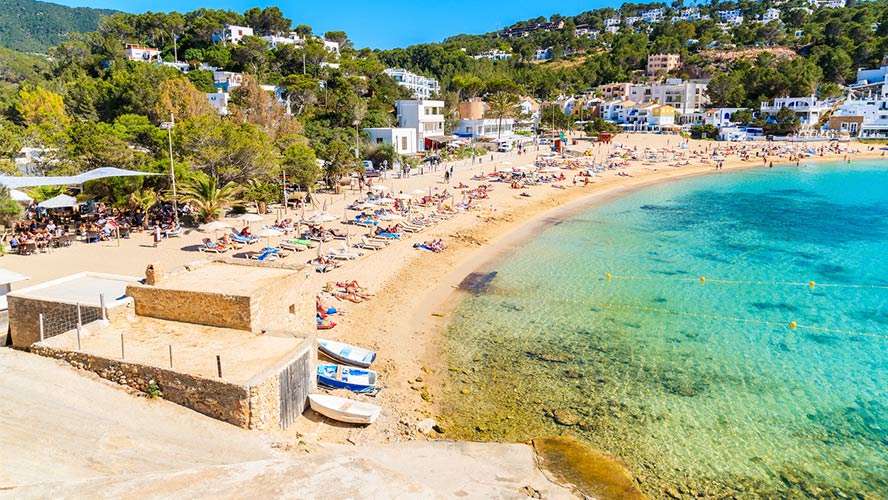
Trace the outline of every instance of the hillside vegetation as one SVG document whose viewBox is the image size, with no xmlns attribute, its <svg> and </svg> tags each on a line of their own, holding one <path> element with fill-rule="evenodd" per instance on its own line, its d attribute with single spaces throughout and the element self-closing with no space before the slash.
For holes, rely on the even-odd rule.
<svg viewBox="0 0 888 500">
<path fill-rule="evenodd" d="M 62 42 L 72 33 L 84 33 L 94 31 L 98 28 L 100 17 L 116 12 L 111 10 L 86 8 L 75 8 L 49 3 L 31 0 L 3 0 L 0 4 L 0 46 L 6 47 L 25 52 L 46 53 L 49 48 Z"/>
</svg>

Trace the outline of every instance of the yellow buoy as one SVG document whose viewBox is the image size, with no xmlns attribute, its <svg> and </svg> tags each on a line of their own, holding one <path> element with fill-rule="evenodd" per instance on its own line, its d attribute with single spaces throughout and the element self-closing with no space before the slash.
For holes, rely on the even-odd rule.
<svg viewBox="0 0 888 500">
<path fill-rule="evenodd" d="M 704 277 L 700 277 L 700 279 L 701 283 L 705 283 L 706 282 L 706 278 Z"/>
<path fill-rule="evenodd" d="M 816 284 L 815 281 L 810 281 L 809 284 L 810 287 L 813 288 L 817 285 Z"/>
<path fill-rule="evenodd" d="M 790 323 L 790 327 L 793 331 L 794 330 L 797 328 L 797 323 L 795 321 L 791 321 Z"/>
<path fill-rule="evenodd" d="M 607 275 L 606 273 L 606 279 L 609 280 L 610 280 L 612 276 L 610 276 L 612 275 L 608 273 Z"/>
</svg>

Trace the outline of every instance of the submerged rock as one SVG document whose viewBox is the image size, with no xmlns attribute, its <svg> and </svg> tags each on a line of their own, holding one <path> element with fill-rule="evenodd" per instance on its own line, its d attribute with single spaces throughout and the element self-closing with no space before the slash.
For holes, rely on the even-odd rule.
<svg viewBox="0 0 888 500">
<path fill-rule="evenodd" d="M 557 424 L 567 426 L 572 426 L 577 424 L 580 420 L 578 416 L 568 409 L 556 409 L 551 412 L 551 416 Z"/>
<path fill-rule="evenodd" d="M 526 354 L 531 358 L 546 362 L 557 363 L 566 363 L 567 359 L 562 356 L 555 354 L 548 353 L 534 352 L 528 351 Z"/>
<path fill-rule="evenodd" d="M 554 437 L 556 438 L 534 439 L 532 444 L 541 461 L 541 465 L 552 474 L 563 484 L 571 484 L 585 496 L 595 498 L 617 498 L 627 500 L 638 500 L 646 498 L 632 478 L 625 464 L 618 460 L 568 437 Z"/>
</svg>

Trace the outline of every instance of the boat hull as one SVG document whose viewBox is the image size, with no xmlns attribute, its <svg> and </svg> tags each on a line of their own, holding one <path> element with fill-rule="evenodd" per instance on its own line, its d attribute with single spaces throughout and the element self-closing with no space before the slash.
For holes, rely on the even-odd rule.
<svg viewBox="0 0 888 500">
<path fill-rule="evenodd" d="M 376 405 L 351 400 L 335 396 L 314 394 L 309 396 L 311 409 L 328 418 L 342 422 L 356 424 L 371 424 L 376 421 L 381 411 L 380 407 Z"/>
</svg>

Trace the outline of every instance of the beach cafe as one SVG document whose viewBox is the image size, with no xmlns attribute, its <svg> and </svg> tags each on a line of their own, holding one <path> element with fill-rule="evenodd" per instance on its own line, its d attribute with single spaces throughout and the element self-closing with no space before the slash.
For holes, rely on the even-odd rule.
<svg viewBox="0 0 888 500">
<path fill-rule="evenodd" d="M 12 235 L 8 230 L 3 236 L 3 244 L 7 243 L 17 253 L 27 255 L 63 246 L 69 246 L 75 238 L 82 237 L 86 242 L 108 239 L 113 236 L 126 236 L 131 226 L 143 226 L 147 220 L 144 215 L 138 220 L 138 215 L 111 211 L 106 213 L 103 204 L 93 211 L 94 204 L 90 203 L 89 210 L 84 211 L 75 197 L 63 193 L 38 203 L 20 189 L 53 186 L 61 186 L 82 191 L 85 182 L 106 178 L 162 175 L 157 173 L 132 171 L 107 166 L 72 176 L 0 176 L 0 188 L 8 189 L 15 200 L 28 205 L 25 220 L 19 221 L 12 230 Z"/>
</svg>

